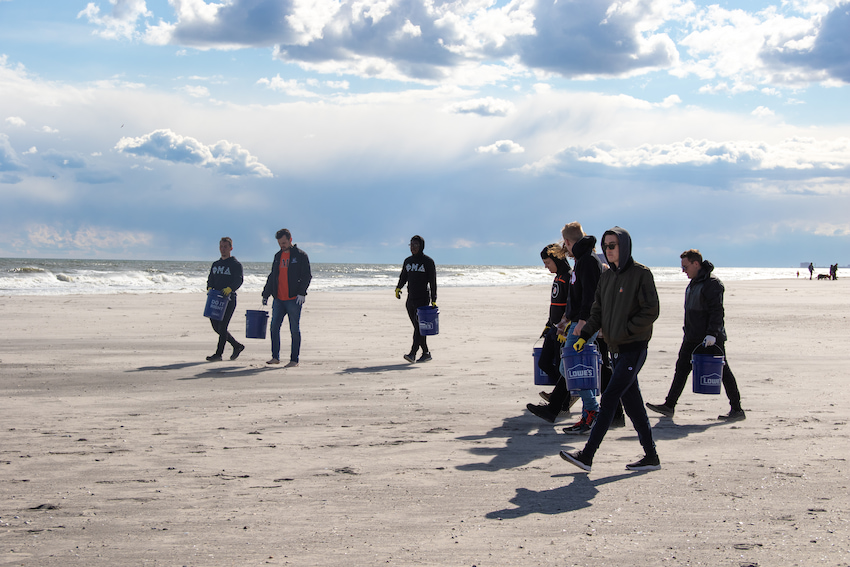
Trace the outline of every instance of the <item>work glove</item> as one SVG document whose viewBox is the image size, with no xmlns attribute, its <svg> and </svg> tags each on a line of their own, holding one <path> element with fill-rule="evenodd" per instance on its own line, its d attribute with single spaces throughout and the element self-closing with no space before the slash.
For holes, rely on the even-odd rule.
<svg viewBox="0 0 850 567">
<path fill-rule="evenodd" d="M 567 337 L 561 333 L 558 333 L 556 339 L 561 345 L 564 345 L 566 343 Z"/>
<path fill-rule="evenodd" d="M 222 292 L 225 296 L 229 296 L 232 292 L 232 289 L 229 287 L 225 287 L 222 291 Z"/>
<path fill-rule="evenodd" d="M 297 295 L 296 297 L 296 301 L 298 305 L 303 305 L 306 299 L 306 296 L 302 295 Z"/>
<path fill-rule="evenodd" d="M 437 307 L 436 302 L 437 301 L 432 301 L 431 304 L 432 307 Z"/>
<path fill-rule="evenodd" d="M 262 300 L 262 305 L 265 306 L 268 304 L 268 297 L 263 297 Z"/>
<path fill-rule="evenodd" d="M 715 345 L 716 343 L 716 337 L 710 335 L 706 335 L 705 340 L 704 338 L 703 345 L 706 347 L 710 347 Z"/>
<path fill-rule="evenodd" d="M 397 288 L 399 287 L 395 288 L 395 295 L 397 299 L 400 299 L 401 297 L 401 292 L 402 292 L 401 288 Z"/>
<path fill-rule="evenodd" d="M 573 349 L 577 352 L 581 352 L 583 349 L 587 341 L 583 338 L 579 338 L 573 346 Z"/>
<path fill-rule="evenodd" d="M 540 336 L 540 338 L 544 338 L 549 332 L 551 330 L 551 326 L 549 325 L 547 325 L 544 329 Z"/>
</svg>

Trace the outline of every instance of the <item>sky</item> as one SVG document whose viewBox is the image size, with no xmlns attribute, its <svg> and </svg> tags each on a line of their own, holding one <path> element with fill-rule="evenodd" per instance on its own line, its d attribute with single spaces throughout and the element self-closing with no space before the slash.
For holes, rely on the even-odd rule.
<svg viewBox="0 0 850 567">
<path fill-rule="evenodd" d="M 5 257 L 215 260 L 220 236 L 233 237 L 235 257 L 247 261 L 269 261 L 278 248 L 273 233 L 285 226 L 314 262 L 401 263 L 414 233 L 424 236 L 427 253 L 439 264 L 535 265 L 543 245 L 558 241 L 563 224 L 578 220 L 595 237 L 616 225 L 632 233 L 634 259 L 649 266 L 676 266 L 682 250 L 697 248 L 717 266 L 850 265 L 850 4 L 839 0 L 731 1 L 613 0 L 0 0 L 0 215 Z"/>
</svg>

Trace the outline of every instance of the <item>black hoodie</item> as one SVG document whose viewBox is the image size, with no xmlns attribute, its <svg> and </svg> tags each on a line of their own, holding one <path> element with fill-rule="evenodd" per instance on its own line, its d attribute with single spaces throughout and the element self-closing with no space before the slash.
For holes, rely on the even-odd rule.
<svg viewBox="0 0 850 567">
<path fill-rule="evenodd" d="M 609 262 L 610 269 L 604 272 L 600 279 L 590 317 L 580 336 L 586 340 L 601 328 L 612 352 L 639 350 L 646 348 L 651 337 L 653 324 L 659 315 L 659 300 L 651 271 L 645 266 L 634 261 L 631 255 L 632 246 L 630 234 L 619 226 L 604 232 L 602 242 L 607 235 L 615 235 L 618 241 L 620 263 L 616 264 Z"/>
<path fill-rule="evenodd" d="M 416 301 L 429 300 L 436 303 L 437 297 L 436 270 L 434 261 L 428 256 L 424 254 L 425 243 L 423 237 L 415 236 L 410 240 L 417 239 L 420 243 L 420 249 L 418 253 L 405 258 L 396 288 L 403 288 L 406 283 L 408 287 L 408 300 Z"/>
<path fill-rule="evenodd" d="M 701 269 L 695 278 L 690 281 L 685 293 L 685 309 L 684 332 L 686 341 L 697 343 L 703 341 L 706 335 L 714 336 L 719 342 L 727 339 L 724 324 L 724 310 L 723 303 L 724 287 L 721 281 L 713 273 L 714 265 L 706 259 L 701 264 Z"/>
<path fill-rule="evenodd" d="M 575 322 L 588 319 L 595 296 L 596 289 L 603 270 L 603 265 L 597 255 L 593 253 L 593 249 L 597 242 L 595 236 L 587 235 L 575 243 L 572 248 L 572 253 L 575 259 L 575 267 L 570 282 L 569 310 L 567 316 L 570 321 Z"/>
</svg>

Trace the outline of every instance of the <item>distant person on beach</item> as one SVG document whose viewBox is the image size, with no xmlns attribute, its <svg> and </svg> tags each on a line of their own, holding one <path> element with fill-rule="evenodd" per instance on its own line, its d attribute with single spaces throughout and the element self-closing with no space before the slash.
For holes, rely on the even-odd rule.
<svg viewBox="0 0 850 567">
<path fill-rule="evenodd" d="M 284 317 L 288 317 L 291 337 L 291 346 L 290 359 L 284 368 L 298 367 L 301 343 L 300 322 L 301 312 L 312 277 L 309 259 L 306 253 L 293 244 L 291 232 L 284 228 L 277 231 L 276 236 L 280 249 L 274 257 L 272 268 L 262 293 L 263 305 L 267 304 L 269 296 L 273 298 L 271 320 L 270 324 L 272 357 L 266 364 L 275 365 L 280 363 L 280 331 Z"/>
<path fill-rule="evenodd" d="M 414 329 L 411 350 L 403 358 L 410 363 L 431 361 L 432 357 L 428 347 L 426 337 L 420 334 L 417 309 L 429 305 L 436 306 L 437 293 L 436 270 L 434 261 L 428 256 L 424 254 L 425 241 L 420 235 L 414 235 L 411 239 L 409 244 L 411 255 L 404 260 L 395 293 L 397 299 L 401 298 L 402 290 L 406 284 L 408 292 L 406 306 L 408 314 Z M 422 354 L 417 361 L 416 356 L 421 347 Z"/>
<path fill-rule="evenodd" d="M 685 295 L 684 337 L 675 367 L 674 377 L 664 404 L 645 404 L 649 409 L 668 417 L 674 416 L 676 403 L 683 391 L 692 368 L 691 356 L 698 347 L 717 347 L 725 357 L 724 345 L 727 338 L 724 323 L 724 309 L 723 305 L 724 285 L 718 277 L 713 274 L 714 266 L 710 261 L 704 260 L 700 252 L 695 249 L 684 251 L 680 256 L 682 269 L 690 280 Z M 731 406 L 729 414 L 717 416 L 719 420 L 732 421 L 744 420 L 746 416 L 741 406 L 740 395 L 735 378 L 726 359 L 722 374 L 722 383 Z"/>
<path fill-rule="evenodd" d="M 837 280 L 837 277 L 838 263 L 835 264 L 830 266 L 830 275 L 832 280 Z"/>
<path fill-rule="evenodd" d="M 814 268 L 813 263 L 810 263 L 808 267 L 808 270 L 810 274 L 810 281 L 813 277 Z"/>
<path fill-rule="evenodd" d="M 226 342 L 234 348 L 229 360 L 236 360 L 245 347 L 237 341 L 228 331 L 228 326 L 236 307 L 237 299 L 236 290 L 243 284 L 243 269 L 241 264 L 235 257 L 231 255 L 233 246 L 231 237 L 224 237 L 220 239 L 219 247 L 221 258 L 212 264 L 207 282 L 208 291 L 212 289 L 220 291 L 229 298 L 224 317 L 221 321 L 210 319 L 213 328 L 219 337 L 216 352 L 212 355 L 205 357 L 209 361 L 221 361 Z"/>
<path fill-rule="evenodd" d="M 560 344 L 557 339 L 558 333 L 557 326 L 564 316 L 567 310 L 571 272 L 563 247 L 557 244 L 550 244 L 541 251 L 541 259 L 549 272 L 555 274 L 552 286 L 548 320 L 540 337 L 544 340 L 538 362 L 538 368 L 549 376 L 551 382 L 557 383 L 561 377 L 559 368 L 560 358 Z"/>
<path fill-rule="evenodd" d="M 645 453 L 643 458 L 626 466 L 627 470 L 644 471 L 660 469 L 660 463 L 638 383 L 638 374 L 646 360 L 654 322 L 659 317 L 659 301 L 652 273 L 647 267 L 632 260 L 632 239 L 625 229 L 614 227 L 603 234 L 602 247 L 610 268 L 602 274 L 597 287 L 591 312 L 573 348 L 579 353 L 595 332 L 602 330 L 614 358 L 613 376 L 603 393 L 599 414 L 584 449 L 573 452 L 560 451 L 560 457 L 589 473 L 595 455 L 613 421 L 618 401 L 622 400 L 622 404 L 634 427 Z"/>
</svg>

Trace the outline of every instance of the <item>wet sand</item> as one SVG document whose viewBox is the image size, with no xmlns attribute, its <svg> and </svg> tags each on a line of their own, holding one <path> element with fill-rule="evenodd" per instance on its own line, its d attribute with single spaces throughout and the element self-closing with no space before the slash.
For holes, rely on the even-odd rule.
<svg viewBox="0 0 850 567">
<path fill-rule="evenodd" d="M 729 409 L 725 396 L 697 395 L 686 389 L 673 419 L 650 415 L 663 470 L 634 474 L 623 467 L 643 454 L 632 426 L 609 432 L 588 475 L 558 458 L 558 450 L 580 448 L 586 439 L 561 434 L 577 414 L 551 425 L 527 413 L 525 403 L 540 401 L 532 379 L 532 347 L 546 320 L 549 286 L 440 289 L 440 334 L 429 339 L 434 361 L 411 366 L 401 358 L 410 345 L 410 326 L 404 307 L 391 292 L 310 293 L 302 318 L 303 344 L 299 368 L 268 367 L 269 340 L 244 339 L 248 347 L 237 361 L 205 362 L 217 338 L 202 315 L 204 295 L 133 295 L 0 298 L 0 449 L 0 565 L 51 566 L 84 565 L 465 565 L 470 566 L 589 565 L 850 565 L 848 342 L 850 338 L 850 279 L 826 282 L 799 280 L 727 283 L 728 356 L 739 383 L 748 420 L 727 425 L 715 418 Z M 659 284 L 662 311 L 640 381 L 645 400 L 660 403 L 668 389 L 681 337 L 684 281 Z M 238 340 L 244 338 L 244 310 L 259 308 L 256 296 L 242 293 L 231 327 Z M 289 341 L 285 323 L 282 353 L 288 353 Z"/>
</svg>

